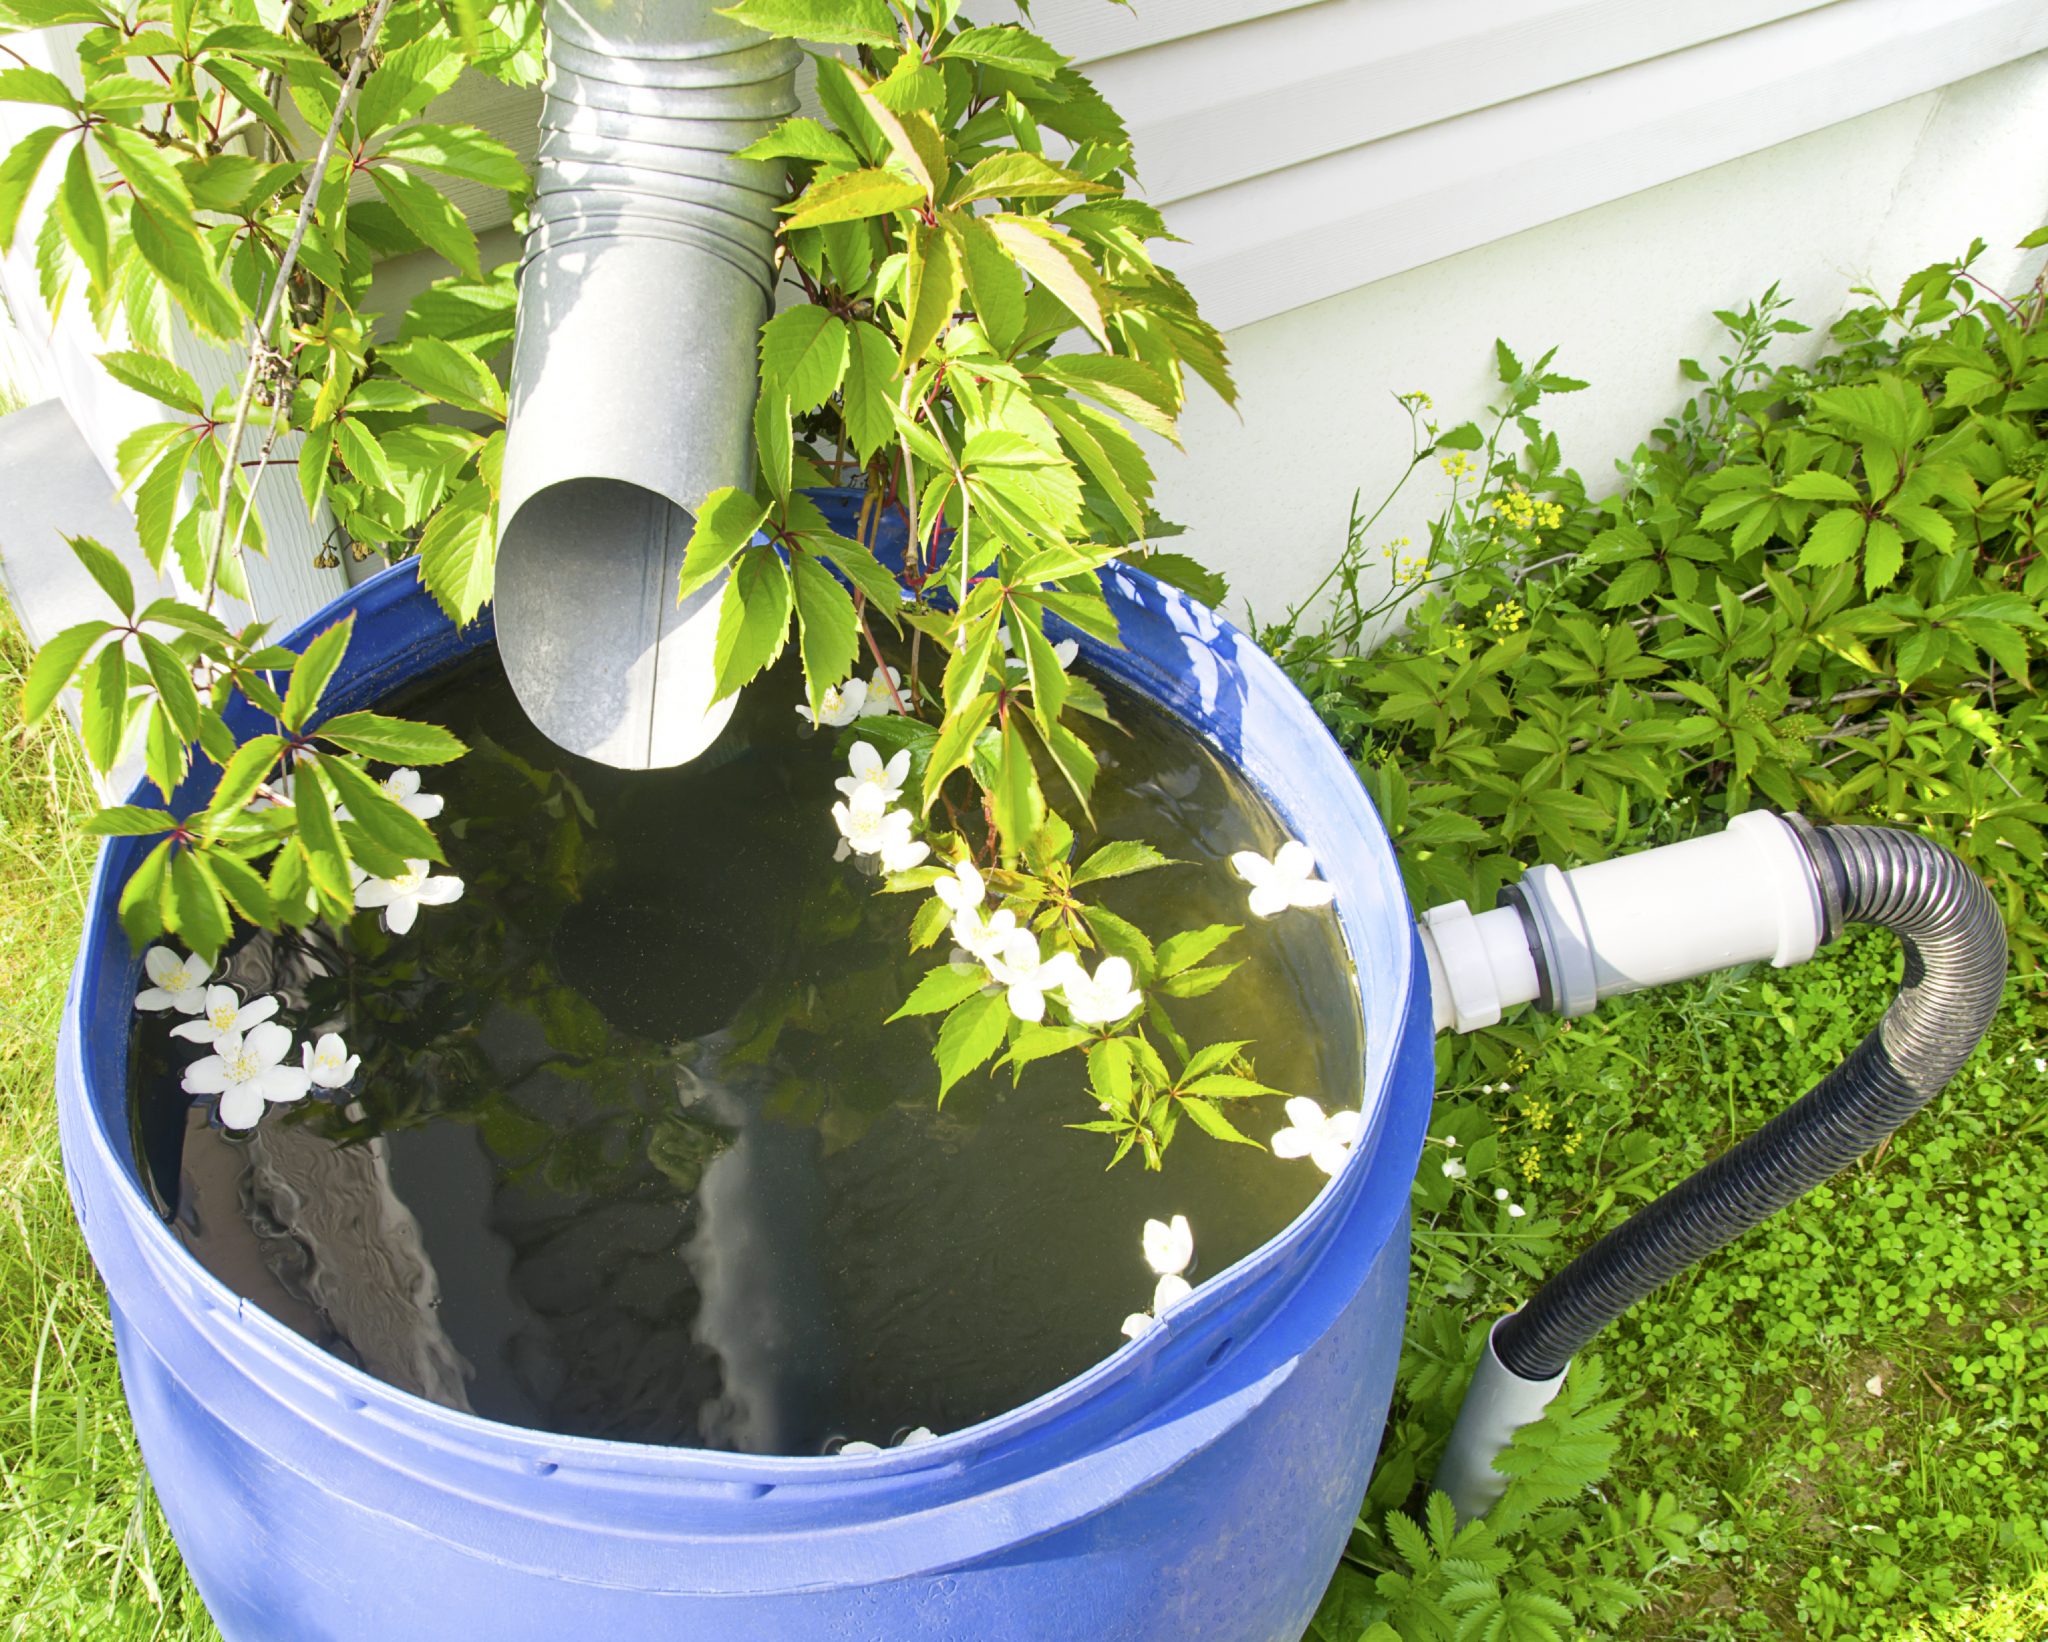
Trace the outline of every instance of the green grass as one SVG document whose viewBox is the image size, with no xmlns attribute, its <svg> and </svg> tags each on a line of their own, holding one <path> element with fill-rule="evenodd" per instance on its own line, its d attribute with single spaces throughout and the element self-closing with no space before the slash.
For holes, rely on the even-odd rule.
<svg viewBox="0 0 2048 1642">
<path fill-rule="evenodd" d="M 90 794 L 81 756 L 68 729 L 21 730 L 17 706 L 26 647 L 10 615 L 0 605 L 0 1636 L 34 1642 L 63 1638 L 210 1639 L 218 1636 L 191 1587 L 145 1479 L 120 1390 L 105 1299 L 72 1215 L 60 1165 L 52 1091 L 54 1047 L 92 857 L 91 844 L 76 831 Z"/>
</svg>

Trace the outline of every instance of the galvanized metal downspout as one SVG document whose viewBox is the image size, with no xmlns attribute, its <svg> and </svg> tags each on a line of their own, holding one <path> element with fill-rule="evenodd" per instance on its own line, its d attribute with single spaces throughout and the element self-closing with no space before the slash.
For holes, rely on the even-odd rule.
<svg viewBox="0 0 2048 1642">
<path fill-rule="evenodd" d="M 533 218 L 522 268 L 502 482 L 495 605 L 499 647 L 516 694 L 533 723 L 564 749 L 622 768 L 664 768 L 694 758 L 722 729 L 734 703 L 711 706 L 712 652 L 722 582 L 677 605 L 673 592 L 697 507 L 713 488 L 750 481 L 757 332 L 771 305 L 781 167 L 732 157 L 795 108 L 796 49 L 715 15 L 714 0 L 548 0 L 549 63 Z"/>
</svg>

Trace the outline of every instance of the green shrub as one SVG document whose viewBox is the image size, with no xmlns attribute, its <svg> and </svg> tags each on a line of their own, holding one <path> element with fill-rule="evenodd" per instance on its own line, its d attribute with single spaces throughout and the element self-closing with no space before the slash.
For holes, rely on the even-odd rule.
<svg viewBox="0 0 2048 1642">
<path fill-rule="evenodd" d="M 2043 642 L 2048 575 L 2048 297 L 2040 283 L 2016 302 L 1987 291 L 1969 271 L 1971 256 L 1917 273 L 1890 306 L 1874 300 L 1834 326 L 1838 350 L 1811 367 L 1768 363 L 1770 340 L 1796 330 L 1774 288 L 1745 312 L 1720 314 L 1732 340 L 1716 375 L 1683 361 L 1704 390 L 1627 463 L 1617 492 L 1596 502 L 1539 418 L 1544 397 L 1584 386 L 1496 347 L 1503 395 L 1487 424 L 1439 430 L 1422 395 L 1404 398 L 1416 436 L 1403 484 L 1434 457 L 1451 483 L 1450 502 L 1420 555 L 1372 543 L 1356 508 L 1331 615 L 1309 630 L 1298 611 L 1260 633 L 1348 747 L 1396 838 L 1417 904 L 1462 898 L 1489 905 L 1499 886 L 1539 859 L 1566 865 L 1706 829 L 1761 804 L 1827 820 L 1909 821 L 1937 835 L 1993 882 L 2026 967 L 2048 952 L 2039 899 L 2048 723 L 2029 674 Z M 1377 651 L 1362 653 L 1399 598 L 1420 592 L 1404 625 Z M 1382 556 L 1393 561 L 1395 587 L 1376 601 L 1364 595 Z"/>
<path fill-rule="evenodd" d="M 2040 1163 L 2042 1002 L 2022 994 L 1939 1109 L 1891 1147 L 1622 1320 L 1579 1363 L 1561 1401 L 1509 1451 L 1510 1491 L 1485 1520 L 1458 1531 L 1427 1483 L 1488 1326 L 1577 1251 L 1789 1102 L 1873 1025 L 1898 975 L 1894 944 L 1864 936 L 1798 976 L 1723 977 L 1621 1003 L 1580 1024 L 1526 1021 L 1439 1045 L 1439 1101 L 1416 1183 L 1413 1294 L 1394 1406 L 1360 1522 L 1310 1636 L 1320 1642 L 1404 1642 L 1459 1638 L 1999 1635 L 2003 1610 L 2038 1616 L 2048 1540 L 2031 1434 L 2048 1408 L 2048 1367 L 2030 1359 L 2048 1172 Z M 1715 372 L 1682 362 L 1703 390 L 1633 455 L 1613 496 L 1595 501 L 1539 416 L 1544 399 L 1585 385 L 1496 345 L 1502 396 L 1485 423 L 1441 429 L 1425 394 L 1403 396 L 1414 434 L 1407 468 L 1375 512 L 1354 512 L 1327 612 L 1258 629 L 1350 752 L 1396 838 L 1417 906 L 1455 898 L 1481 905 L 1538 859 L 1566 865 L 1697 833 L 1752 805 L 1926 827 L 1994 883 L 2026 968 L 2048 955 L 2041 905 L 2047 719 L 2032 689 L 2048 585 L 2048 299 L 2040 284 L 2017 302 L 1988 293 L 1968 270 L 1980 246 L 1841 319 L 1830 355 L 1807 368 L 1768 361 L 1772 341 L 1800 331 L 1775 288 L 1724 322 L 1731 341 Z M 1434 466 L 1451 492 L 1422 549 L 1371 537 L 1393 496 Z"/>
</svg>

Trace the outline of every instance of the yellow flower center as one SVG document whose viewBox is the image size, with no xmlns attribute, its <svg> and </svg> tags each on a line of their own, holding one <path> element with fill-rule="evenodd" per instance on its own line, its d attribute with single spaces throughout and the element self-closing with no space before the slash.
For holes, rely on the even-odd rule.
<svg viewBox="0 0 2048 1642">
<path fill-rule="evenodd" d="M 218 1005 L 209 1011 L 209 1021 L 216 1030 L 224 1031 L 231 1027 L 236 1018 L 238 1011 L 234 1004 Z"/>
</svg>

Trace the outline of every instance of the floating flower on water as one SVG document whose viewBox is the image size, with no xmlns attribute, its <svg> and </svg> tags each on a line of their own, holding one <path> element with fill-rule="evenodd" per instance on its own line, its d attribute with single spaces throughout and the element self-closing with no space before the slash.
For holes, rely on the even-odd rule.
<svg viewBox="0 0 2048 1642">
<path fill-rule="evenodd" d="M 1342 1166 L 1362 1126 L 1362 1112 L 1351 1108 L 1327 1116 L 1316 1101 L 1298 1095 L 1287 1100 L 1284 1109 L 1290 1125 L 1275 1134 L 1270 1146 L 1275 1155 L 1286 1160 L 1306 1156 L 1327 1175 L 1334 1176 Z"/>
<path fill-rule="evenodd" d="M 311 1078 L 304 1069 L 283 1064 L 291 1046 L 291 1032 L 276 1022 L 263 1022 L 245 1034 L 230 1032 L 218 1043 L 216 1053 L 195 1061 L 183 1072 L 182 1087 L 193 1095 L 220 1095 L 219 1110 L 222 1123 L 229 1129 L 245 1130 L 256 1126 L 267 1104 L 296 1101 L 307 1094 Z"/>
<path fill-rule="evenodd" d="M 955 864 L 952 878 L 939 880 L 932 886 L 934 894 L 957 917 L 967 911 L 980 908 L 985 897 L 985 881 L 970 859 L 963 858 Z"/>
<path fill-rule="evenodd" d="M 355 906 L 359 909 L 383 908 L 385 926 L 391 933 L 403 935 L 413 927 L 419 907 L 449 904 L 460 898 L 464 891 L 463 879 L 451 875 L 430 876 L 430 865 L 425 859 L 408 859 L 405 872 L 389 879 L 366 877 L 355 888 Z"/>
<path fill-rule="evenodd" d="M 1104 959 L 1092 977 L 1079 961 L 1074 961 L 1066 973 L 1061 986 L 1070 1015 L 1076 1023 L 1108 1025 L 1121 1021 L 1142 1006 L 1142 993 L 1132 985 L 1133 975 L 1130 963 L 1119 955 Z"/>
<path fill-rule="evenodd" d="M 919 1426 L 905 1433 L 894 1442 L 893 1446 L 900 1449 L 920 1447 L 937 1440 L 936 1434 L 928 1427 Z M 842 1456 L 865 1456 L 878 1455 L 884 1451 L 877 1443 L 861 1440 L 843 1442 L 837 1451 Z"/>
<path fill-rule="evenodd" d="M 1043 1020 L 1046 994 L 1066 985 L 1076 965 L 1070 953 L 1056 953 L 1047 959 L 1042 953 L 1038 937 L 1030 931 L 1019 929 L 1010 935 L 1001 947 L 982 959 L 995 981 L 1006 989 L 1009 1008 L 1018 1019 L 1034 1024 Z"/>
<path fill-rule="evenodd" d="M 427 821 L 439 816 L 446 804 L 442 796 L 420 791 L 420 776 L 417 770 L 410 768 L 400 768 L 393 771 L 383 782 L 384 790 L 418 820 Z"/>
<path fill-rule="evenodd" d="M 877 670 L 864 685 L 864 695 L 857 717 L 886 716 L 894 712 L 903 676 L 893 667 L 884 667 Z"/>
<path fill-rule="evenodd" d="M 839 728 L 851 723 L 862 714 L 869 688 L 867 681 L 856 677 L 825 690 L 820 698 L 819 710 L 815 718 L 809 704 L 800 704 L 795 708 L 798 714 L 817 727 Z"/>
<path fill-rule="evenodd" d="M 171 1028 L 171 1036 L 210 1043 L 217 1048 L 221 1040 L 228 1035 L 243 1035 L 274 1016 L 281 1005 L 277 997 L 265 995 L 244 1004 L 234 989 L 223 984 L 205 988 L 203 1012 L 195 1019 Z"/>
<path fill-rule="evenodd" d="M 350 1055 L 342 1036 L 330 1032 L 322 1035 L 315 1043 L 302 1046 L 302 1064 L 312 1084 L 329 1090 L 342 1088 L 352 1080 L 360 1063 L 360 1055 Z"/>
<path fill-rule="evenodd" d="M 880 793 L 885 805 L 892 805 L 901 797 L 903 785 L 909 771 L 910 753 L 908 749 L 901 749 L 885 763 L 876 748 L 866 741 L 856 741 L 848 753 L 851 775 L 837 778 L 834 785 L 849 799 L 856 798 L 864 788 L 872 788 Z"/>
<path fill-rule="evenodd" d="M 834 859 L 844 859 L 847 854 L 884 855 L 893 850 L 899 853 L 909 849 L 914 819 L 907 810 L 889 808 L 880 788 L 867 785 L 852 795 L 851 799 L 834 803 L 831 813 L 841 835 L 841 842 Z"/>
<path fill-rule="evenodd" d="M 1230 857 L 1232 868 L 1250 885 L 1249 906 L 1254 915 L 1269 918 L 1290 907 L 1318 908 L 1329 904 L 1334 892 L 1331 884 L 1313 877 L 1316 865 L 1314 856 L 1306 844 L 1296 839 L 1284 844 L 1270 861 L 1254 851 L 1238 851 Z"/>
<path fill-rule="evenodd" d="M 1158 1325 L 1158 1319 L 1148 1312 L 1139 1312 L 1127 1315 L 1121 1326 L 1121 1332 L 1128 1338 L 1135 1341 L 1142 1338 Z"/>
<path fill-rule="evenodd" d="M 185 1014 L 199 1015 L 206 1007 L 206 983 L 212 968 L 192 955 L 181 955 L 167 947 L 154 945 L 144 955 L 145 974 L 152 984 L 137 994 L 134 1006 L 139 1010 L 154 1012 L 170 1009 Z"/>
<path fill-rule="evenodd" d="M 1145 1223 L 1142 1234 L 1144 1255 L 1148 1265 L 1155 1273 L 1162 1275 L 1178 1275 L 1184 1273 L 1192 1259 L 1194 1244 L 1190 1223 L 1185 1215 L 1176 1214 L 1169 1223 L 1149 1218 Z"/>
<path fill-rule="evenodd" d="M 1153 1302 L 1153 1315 L 1161 1318 L 1169 1308 L 1187 1298 L 1192 1292 L 1192 1285 L 1182 1275 L 1170 1273 L 1160 1276 L 1156 1285 Z"/>
<path fill-rule="evenodd" d="M 1462 1179 L 1467 1177 L 1468 1172 L 1466 1166 L 1460 1161 L 1454 1159 L 1443 1162 L 1442 1171 L 1445 1177 L 1453 1179 Z"/>
</svg>

